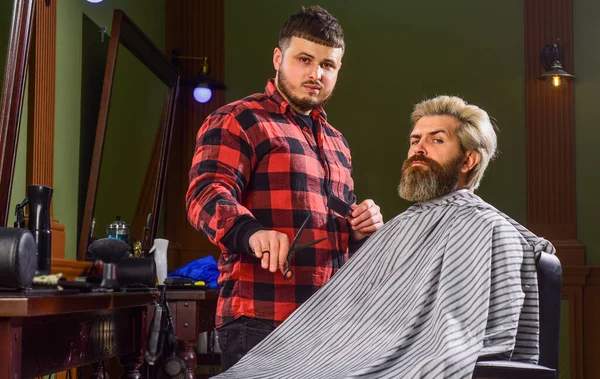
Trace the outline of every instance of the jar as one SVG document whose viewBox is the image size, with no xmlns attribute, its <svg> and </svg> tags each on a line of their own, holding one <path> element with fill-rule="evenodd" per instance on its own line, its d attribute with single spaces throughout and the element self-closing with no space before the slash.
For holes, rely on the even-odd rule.
<svg viewBox="0 0 600 379">
<path fill-rule="evenodd" d="M 107 238 L 113 238 L 118 239 L 125 242 L 129 244 L 129 225 L 123 221 L 122 221 L 120 216 L 117 216 L 116 221 L 108 225 L 106 229 L 107 234 Z"/>
</svg>

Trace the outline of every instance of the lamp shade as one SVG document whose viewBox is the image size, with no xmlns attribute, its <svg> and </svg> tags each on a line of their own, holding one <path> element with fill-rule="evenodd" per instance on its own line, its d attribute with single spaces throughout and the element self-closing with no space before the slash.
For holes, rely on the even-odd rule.
<svg viewBox="0 0 600 379">
<path fill-rule="evenodd" d="M 563 68 L 559 58 L 559 52 L 558 39 L 556 43 L 546 45 L 543 49 L 540 56 L 540 60 L 545 71 L 539 77 L 539 79 L 546 80 L 551 83 L 552 87 L 557 88 L 561 87 L 563 80 L 574 78 L 574 75 L 568 73 Z"/>
</svg>

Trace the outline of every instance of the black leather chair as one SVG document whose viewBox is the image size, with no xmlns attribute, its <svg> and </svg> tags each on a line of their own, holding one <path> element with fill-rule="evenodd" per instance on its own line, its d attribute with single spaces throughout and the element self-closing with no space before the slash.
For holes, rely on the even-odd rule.
<svg viewBox="0 0 600 379">
<path fill-rule="evenodd" d="M 511 361 L 478 361 L 474 371 L 473 378 L 482 379 L 502 379 L 506 378 L 515 379 L 556 379 L 558 375 L 559 343 L 560 314 L 561 298 L 562 270 L 560 262 L 556 256 L 542 252 L 537 258 L 537 269 L 539 293 L 540 315 L 540 356 L 538 365 Z"/>
</svg>

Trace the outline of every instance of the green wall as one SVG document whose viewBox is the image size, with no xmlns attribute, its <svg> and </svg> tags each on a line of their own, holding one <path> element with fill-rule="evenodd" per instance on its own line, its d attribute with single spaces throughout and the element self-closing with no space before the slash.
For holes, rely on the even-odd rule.
<svg viewBox="0 0 600 379">
<path fill-rule="evenodd" d="M 600 265 L 600 242 L 597 237 L 599 227 L 598 216 L 600 212 L 600 204 L 598 193 L 600 186 L 600 171 L 598 167 L 598 144 L 600 140 L 600 131 L 598 119 L 598 103 L 600 88 L 600 32 L 597 16 L 600 12 L 600 3 L 596 0 L 574 0 L 574 37 L 575 77 L 575 110 L 576 176 L 578 239 L 585 247 L 587 265 Z"/>
<path fill-rule="evenodd" d="M 27 120 L 28 104 L 26 100 L 28 96 L 28 78 L 25 86 L 24 99 L 22 107 L 22 113 L 20 125 L 17 150 L 11 194 L 9 205 L 9 214 L 8 221 L 6 226 L 12 227 L 16 219 L 14 211 L 16 206 L 26 197 L 26 167 L 27 145 Z"/>
<path fill-rule="evenodd" d="M 28 89 L 27 91 L 28 82 L 26 82 L 24 96 L 20 129 L 19 132 L 15 169 L 9 203 L 9 214 L 7 226 L 12 226 L 15 220 L 14 210 L 16 205 L 20 203 L 25 198 L 26 186 L 26 154 L 27 148 L 26 144 L 27 130 L 27 105 Z M 14 1 L 0 1 L 0 89 L 2 85 L 7 53 L 8 49 L 9 35 L 11 27 L 13 8 Z"/>
<path fill-rule="evenodd" d="M 92 4 L 85 1 L 59 0 L 57 7 L 56 95 L 55 136 L 54 177 L 54 217 L 65 225 L 66 237 L 66 258 L 75 258 L 78 241 L 76 241 L 77 229 L 78 165 L 78 149 L 80 137 L 81 107 L 80 95 L 81 91 L 82 17 L 83 12 L 99 26 L 106 26 L 110 35 L 113 9 L 122 9 L 153 41 L 160 48 L 165 47 L 165 0 L 107 0 L 98 4 Z"/>
<path fill-rule="evenodd" d="M 326 108 L 331 123 L 345 135 L 352 150 L 357 199 L 373 198 L 381 207 L 386 220 L 405 210 L 408 204 L 400 199 L 396 192 L 402 162 L 407 155 L 410 111 L 415 102 L 441 94 L 457 95 L 487 110 L 499 127 L 499 147 L 502 155 L 491 164 L 478 194 L 523 224 L 526 220 L 525 155 L 525 122 L 523 0 L 493 1 L 470 0 L 454 1 L 438 0 L 416 1 L 357 0 L 351 1 L 323 0 L 318 3 L 339 19 L 344 29 L 347 47 L 335 94 Z M 232 101 L 251 93 L 262 92 L 268 78 L 273 77 L 272 54 L 277 42 L 280 27 L 288 16 L 308 3 L 298 0 L 251 2 L 240 0 L 227 0 L 225 12 L 225 80 L 228 87 L 225 99 Z"/>
<path fill-rule="evenodd" d="M 131 224 L 142 191 L 154 193 L 154 188 L 143 188 L 143 183 L 151 158 L 151 153 L 159 128 L 163 108 L 167 97 L 168 87 L 127 49 L 121 45 L 119 49 L 111 98 L 110 112 L 108 117 L 104 148 L 96 198 L 96 205 L 94 215 L 96 222 L 94 237 L 101 238 L 106 236 L 106 226 L 115 221 L 117 214 L 126 223 Z M 141 240 L 142 230 L 130 230 L 131 237 Z M 141 96 L 131 95 L 137 93 Z"/>
</svg>

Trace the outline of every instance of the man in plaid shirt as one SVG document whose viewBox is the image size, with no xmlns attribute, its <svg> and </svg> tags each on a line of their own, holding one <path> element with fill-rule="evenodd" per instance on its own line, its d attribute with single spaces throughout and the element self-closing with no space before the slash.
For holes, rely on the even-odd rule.
<svg viewBox="0 0 600 379">
<path fill-rule="evenodd" d="M 248 351 L 265 337 L 326 282 L 347 260 L 351 248 L 383 226 L 383 220 L 378 206 L 370 199 L 357 204 L 353 189 L 350 150 L 342 134 L 330 125 L 322 105 L 329 99 L 335 86 L 344 50 L 343 31 L 337 20 L 322 8 L 315 6 L 291 15 L 280 32 L 279 45 L 274 51 L 273 62 L 277 77 L 268 81 L 264 94 L 255 94 L 220 108 L 209 116 L 199 130 L 190 175 L 190 183 L 186 198 L 189 222 L 222 249 L 219 261 L 221 291 L 217 306 L 216 325 L 225 370 L 233 365 Z M 310 219 L 299 243 L 325 238 L 325 240 L 295 255 L 291 263 L 295 277 L 287 282 L 282 274 L 287 267 L 287 258 L 290 242 L 308 215 Z M 327 206 L 331 199 L 341 200 L 352 207 L 351 213 L 339 215 Z"/>
</svg>

